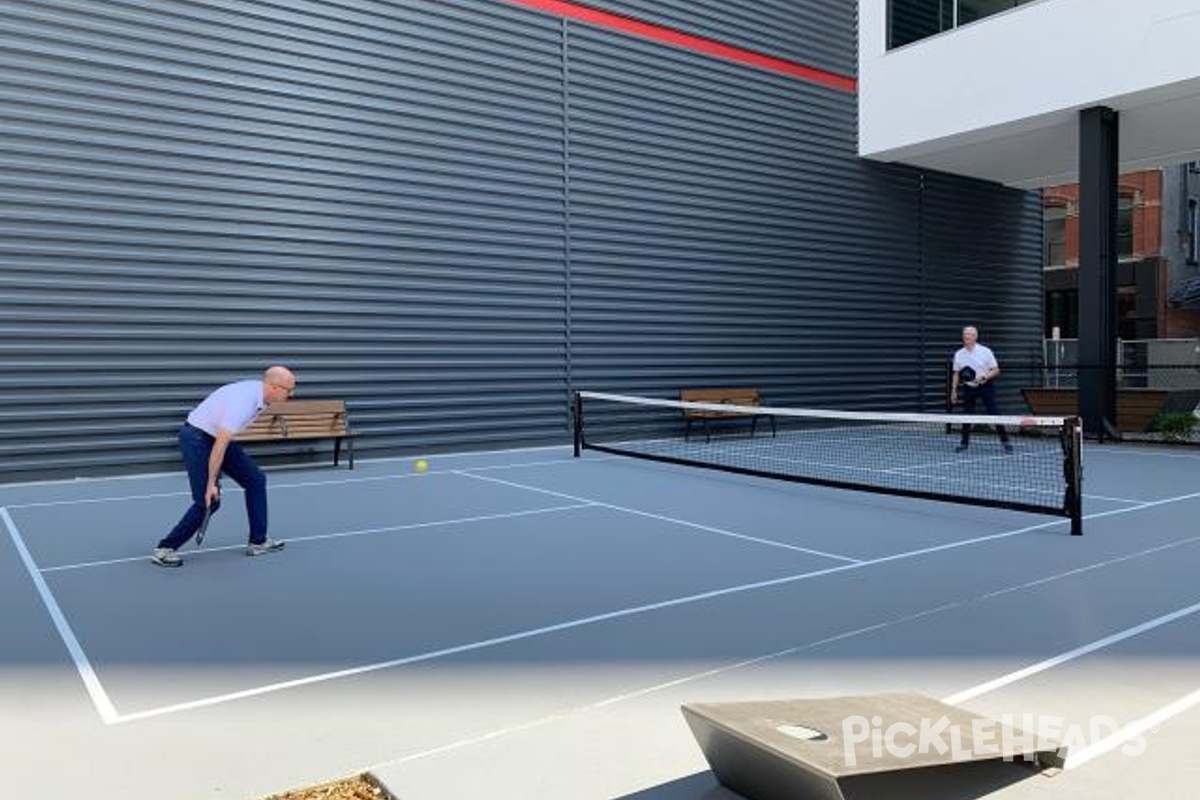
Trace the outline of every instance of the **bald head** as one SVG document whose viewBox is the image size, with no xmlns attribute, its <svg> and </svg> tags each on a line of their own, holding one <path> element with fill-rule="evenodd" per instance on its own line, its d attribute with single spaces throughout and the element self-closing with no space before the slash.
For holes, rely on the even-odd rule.
<svg viewBox="0 0 1200 800">
<path fill-rule="evenodd" d="M 264 381 L 273 382 L 284 382 L 289 384 L 295 381 L 295 375 L 287 368 L 280 365 L 273 365 L 266 369 L 263 377 Z"/>
<path fill-rule="evenodd" d="M 294 392 L 296 384 L 296 376 L 287 368 L 280 365 L 273 365 L 266 369 L 263 374 L 264 398 L 268 403 L 279 402 L 291 397 Z"/>
</svg>

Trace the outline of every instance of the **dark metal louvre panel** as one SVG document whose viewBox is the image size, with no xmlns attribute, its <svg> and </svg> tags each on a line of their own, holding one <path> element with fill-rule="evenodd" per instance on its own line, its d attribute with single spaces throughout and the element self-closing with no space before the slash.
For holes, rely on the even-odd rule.
<svg viewBox="0 0 1200 800">
<path fill-rule="evenodd" d="M 773 403 L 862 408 L 915 408 L 922 403 L 918 382 L 920 345 L 915 173 L 863 163 L 854 153 L 855 98 L 843 93 L 574 26 L 570 36 L 571 333 L 573 382 L 579 388 L 670 396 L 686 386 L 754 385 Z"/>
<path fill-rule="evenodd" d="M 589 0 L 585 5 L 703 37 L 848 76 L 857 74 L 857 3 L 843 0 L 696 0 Z"/>
<path fill-rule="evenodd" d="M 928 367 L 927 380 L 936 385 L 944 384 L 946 363 L 961 345 L 961 328 L 968 324 L 980 328 L 980 341 L 995 351 L 1002 369 L 1001 408 L 1008 413 L 1023 413 L 1026 409 L 1019 390 L 1031 380 L 1040 381 L 1040 375 L 1029 375 L 1024 367 L 1040 357 L 1042 344 L 1042 288 L 1041 284 L 1042 210 L 1039 193 L 1013 189 L 942 173 L 924 173 L 922 200 L 922 234 L 925 245 L 927 330 L 925 361 Z"/>
<path fill-rule="evenodd" d="M 565 422 L 561 23 L 500 4 L 472 2 L 316 2 L 109 0 L 41 0 L 0 4 L 0 322 L 4 367 L 0 374 L 0 475 L 10 479 L 47 470 L 174 464 L 173 434 L 187 408 L 218 383 L 255 374 L 266 363 L 281 361 L 297 367 L 303 395 L 344 397 L 363 436 L 360 452 L 536 440 L 561 435 Z"/>
</svg>

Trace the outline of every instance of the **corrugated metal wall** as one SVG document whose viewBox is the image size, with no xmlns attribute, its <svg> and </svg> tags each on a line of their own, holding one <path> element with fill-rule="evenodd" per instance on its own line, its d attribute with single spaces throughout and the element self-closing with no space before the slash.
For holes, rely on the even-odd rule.
<svg viewBox="0 0 1200 800">
<path fill-rule="evenodd" d="M 565 428 L 561 23 L 491 2 L 162 2 L 158 0 L 41 0 L 2 3 L 0 127 L 0 272 L 5 367 L 0 382 L 1 469 L 173 463 L 172 436 L 187 408 L 217 383 L 248 375 L 277 360 L 296 366 L 304 396 L 344 396 L 365 436 L 361 448 L 464 446 L 558 435 Z"/>
<path fill-rule="evenodd" d="M 368 2 L 231 0 L 0 0 L 0 478 L 175 466 L 173 434 L 187 408 L 213 386 L 280 360 L 298 369 L 303 396 L 344 396 L 361 431 L 360 456 L 409 449 L 468 448 L 564 439 L 570 386 L 670 393 L 683 385 L 752 380 L 782 402 L 874 408 L 936 406 L 927 333 L 948 325 L 947 348 L 958 340 L 952 279 L 967 262 L 990 306 L 972 308 L 1003 322 L 1002 339 L 1038 335 L 1040 314 L 1036 203 L 995 187 L 861 162 L 856 158 L 854 96 L 485 0 Z M 848 74 L 854 63 L 854 8 L 847 2 L 675 2 L 592 5 Z"/>
<path fill-rule="evenodd" d="M 927 385 L 944 386 L 947 360 L 961 343 L 961 327 L 974 324 L 979 330 L 980 341 L 994 350 L 1003 373 L 997 386 L 1001 410 L 1012 414 L 1026 411 L 1020 387 L 1041 384 L 1041 374 L 1029 374 L 1029 365 L 1039 360 L 1042 346 L 1042 290 L 1040 266 L 1042 237 L 1040 193 L 1004 189 L 978 181 L 936 173 L 921 175 L 923 259 L 928 276 L 924 297 L 926 341 L 923 350 Z M 939 341 L 951 344 L 947 350 L 937 348 Z"/>
</svg>

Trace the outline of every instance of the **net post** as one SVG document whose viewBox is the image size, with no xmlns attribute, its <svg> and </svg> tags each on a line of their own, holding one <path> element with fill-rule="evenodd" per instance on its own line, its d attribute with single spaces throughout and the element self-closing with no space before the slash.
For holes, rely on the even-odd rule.
<svg viewBox="0 0 1200 800">
<path fill-rule="evenodd" d="M 573 431 L 574 457 L 578 459 L 581 455 L 583 431 L 583 419 L 582 400 L 580 392 L 577 391 L 574 393 L 572 406 L 573 410 Z"/>
<path fill-rule="evenodd" d="M 1065 421 L 1064 438 L 1064 476 L 1067 487 L 1065 501 L 1065 509 L 1071 520 L 1071 536 L 1082 536 L 1082 421 L 1080 417 L 1070 417 Z"/>
</svg>

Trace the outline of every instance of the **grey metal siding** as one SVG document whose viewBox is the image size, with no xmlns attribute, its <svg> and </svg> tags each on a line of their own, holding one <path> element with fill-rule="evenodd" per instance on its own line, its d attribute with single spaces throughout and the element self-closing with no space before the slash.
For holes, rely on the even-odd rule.
<svg viewBox="0 0 1200 800">
<path fill-rule="evenodd" d="M 0 375 L 0 467 L 7 476 L 32 468 L 170 464 L 172 435 L 186 409 L 213 386 L 278 360 L 296 366 L 306 396 L 336 395 L 348 399 L 366 451 L 520 441 L 557 435 L 564 426 L 561 32 L 558 21 L 492 3 L 164 2 L 157 0 L 41 0 L 0 5 L 0 322 L 5 368 Z"/>
<path fill-rule="evenodd" d="M 477 0 L 369 2 L 233 0 L 0 0 L 0 480 L 45 473 L 172 467 L 174 431 L 187 409 L 208 389 L 277 361 L 296 367 L 303 396 L 343 397 L 360 432 L 359 455 L 562 441 L 567 434 L 570 387 L 671 394 L 683 386 L 733 382 L 760 385 L 772 402 L 863 408 L 938 407 L 943 336 L 953 346 L 963 301 L 953 282 L 966 263 L 991 301 L 966 307 L 1004 348 L 1040 331 L 1039 208 L 1019 192 L 862 161 L 855 154 L 856 100 L 849 94 L 495 2 Z M 853 71 L 853 3 L 689 3 L 596 4 L 678 29 L 837 71 Z"/>
<path fill-rule="evenodd" d="M 924 242 L 926 329 L 923 348 L 927 382 L 938 385 L 944 382 L 946 362 L 961 344 L 961 328 L 969 324 L 979 328 L 980 341 L 995 351 L 1004 376 L 998 385 L 1002 411 L 1023 414 L 1025 407 L 1019 391 L 1022 386 L 1040 385 L 1041 376 L 1029 374 L 1028 367 L 1040 357 L 1042 342 L 1042 292 L 1040 269 L 1042 230 L 1040 195 L 940 173 L 922 175 L 922 234 Z"/>
<path fill-rule="evenodd" d="M 857 3 L 846 0 L 719 0 L 588 0 L 588 6 L 670 28 L 674 30 L 845 75 L 854 75 L 857 70 Z"/>
<path fill-rule="evenodd" d="M 918 408 L 931 403 L 921 384 L 921 284 L 918 273 L 918 174 L 861 162 L 854 154 L 855 97 L 681 52 L 665 52 L 603 32 L 571 31 L 571 154 L 572 364 L 577 387 L 666 394 L 685 386 L 756 385 L 772 403 L 863 408 Z"/>
</svg>

